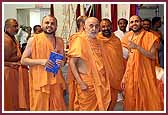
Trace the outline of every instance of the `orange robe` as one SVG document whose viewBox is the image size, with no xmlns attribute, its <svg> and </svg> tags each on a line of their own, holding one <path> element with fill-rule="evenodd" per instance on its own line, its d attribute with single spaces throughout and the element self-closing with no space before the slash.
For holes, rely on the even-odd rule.
<svg viewBox="0 0 168 115">
<path fill-rule="evenodd" d="M 65 89 L 65 83 L 61 70 L 59 70 L 57 74 L 54 77 L 54 74 L 49 72 L 45 71 L 44 66 L 40 65 L 36 65 L 34 66 L 30 66 L 30 80 L 29 78 L 30 86 L 30 110 L 44 111 L 55 110 L 66 110 L 65 102 L 64 101 L 64 97 L 63 93 Z M 39 33 L 41 34 L 34 35 L 34 39 L 32 43 L 32 51 L 31 58 L 34 59 L 48 59 L 49 56 L 51 51 L 54 51 L 53 45 L 45 35 L 44 33 Z M 56 49 L 58 53 L 61 49 Z"/>
<path fill-rule="evenodd" d="M 87 91 L 81 91 L 79 84 L 76 83 L 75 96 L 75 101 L 76 99 L 79 103 L 80 104 L 76 106 L 74 103 L 74 108 L 77 108 L 77 110 L 107 110 L 111 101 L 110 87 L 109 78 L 108 80 L 109 77 L 106 71 L 107 70 L 105 64 L 107 64 L 103 61 L 102 60 L 104 56 L 102 52 L 100 53 L 95 51 L 97 48 L 94 43 L 96 42 L 101 43 L 100 40 L 96 39 L 92 43 L 92 45 L 91 46 L 86 36 L 85 32 L 84 32 L 78 36 L 78 37 L 74 39 L 73 43 L 68 53 L 69 58 L 74 57 L 80 57 L 85 63 L 88 68 L 88 72 L 85 74 L 79 73 L 81 78 L 88 86 L 88 87 Z M 102 57 L 101 54 L 101 53 L 102 53 Z"/>
<path fill-rule="evenodd" d="M 118 38 L 113 34 L 112 34 L 110 38 L 107 38 L 103 36 L 101 32 L 98 34 L 98 38 L 103 41 L 103 49 L 104 47 L 103 53 L 106 55 L 105 58 L 106 61 L 107 59 L 108 65 L 105 66 L 109 67 L 108 70 L 110 74 L 110 78 L 111 94 L 112 100 L 109 110 L 113 110 L 117 100 L 117 96 L 120 89 L 121 80 L 122 80 L 124 72 L 123 57 L 122 47 L 120 39 Z"/>
<path fill-rule="evenodd" d="M 161 98 L 162 110 L 164 109 L 164 88 L 163 81 L 161 80 L 157 80 L 157 83 L 160 94 Z M 162 38 L 162 35 L 160 31 L 155 31 L 151 29 L 150 32 L 154 33 L 157 37 L 158 35 L 159 41 L 160 42 Z M 160 68 L 159 60 L 159 56 L 157 55 L 159 55 L 157 51 L 156 58 L 157 58 L 156 61 L 156 66 L 159 66 Z M 157 49 L 158 51 L 159 49 L 159 45 Z"/>
<path fill-rule="evenodd" d="M 19 107 L 19 100 L 18 85 L 18 80 L 19 82 L 18 77 L 19 75 L 18 70 L 18 66 L 14 64 L 12 65 L 11 63 L 11 66 L 9 66 L 5 65 L 4 70 L 4 110 L 7 111 L 16 111 Z"/>
<path fill-rule="evenodd" d="M 29 89 L 28 91 L 29 84 L 28 71 L 27 67 L 22 66 L 19 61 L 17 62 L 5 62 L 4 75 L 4 97 L 5 103 L 4 101 L 5 110 L 17 110 L 24 109 L 29 110 Z M 19 43 L 15 40 L 16 45 L 15 48 L 17 49 L 17 53 L 16 55 L 20 57 L 21 55 L 21 53 L 19 47 Z M 11 39 L 10 36 L 8 36 L 5 32 L 4 37 L 6 39 Z"/>
<path fill-rule="evenodd" d="M 79 105 L 77 101 L 76 99 L 75 101 L 75 91 L 76 87 L 75 82 L 75 78 L 69 65 L 68 67 L 68 78 L 67 79 L 68 83 L 68 87 L 69 101 L 69 110 L 72 111 L 75 109 L 76 110 L 78 110 L 78 105 Z M 74 34 L 69 38 L 69 50 L 71 50 L 71 45 L 72 47 L 73 42 L 75 39 L 76 38 L 82 33 L 80 32 L 78 32 Z M 68 59 L 68 66 L 69 64 L 69 60 L 71 59 Z M 75 105 L 76 108 L 74 108 L 74 103 Z"/>
<path fill-rule="evenodd" d="M 161 110 L 161 106 L 160 102 L 161 102 L 157 88 L 156 81 L 156 76 L 155 69 L 156 61 L 154 60 L 149 59 L 136 49 L 131 49 L 131 51 L 128 58 L 126 70 L 124 75 L 125 81 L 125 89 L 124 93 L 125 95 L 124 106 L 124 110 L 135 111 L 156 111 Z M 142 30 L 136 39 L 133 38 L 132 41 L 140 46 L 146 50 L 146 51 L 150 51 L 150 50 L 152 46 L 155 42 L 158 43 L 158 37 L 153 34 L 153 33 Z M 127 48 L 128 46 L 127 47 L 129 37 L 131 37 L 133 36 L 133 32 L 131 31 L 120 41 L 122 41 L 122 45 Z"/>
<path fill-rule="evenodd" d="M 30 109 L 30 105 L 29 90 L 29 75 L 28 71 L 29 71 L 28 67 L 23 65 L 20 65 L 19 70 L 19 85 L 18 83 L 19 87 L 19 108 L 28 110 Z"/>
</svg>

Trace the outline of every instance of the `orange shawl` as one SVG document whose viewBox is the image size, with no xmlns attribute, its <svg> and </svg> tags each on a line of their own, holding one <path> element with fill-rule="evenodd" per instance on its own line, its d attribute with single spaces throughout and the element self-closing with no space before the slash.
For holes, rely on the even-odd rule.
<svg viewBox="0 0 168 115">
<path fill-rule="evenodd" d="M 133 53 L 129 53 L 126 70 L 124 76 L 126 80 L 125 92 L 124 109 L 125 110 L 147 110 L 154 111 L 161 110 L 159 94 L 157 88 L 156 84 L 155 61 L 150 59 L 143 55 L 142 54 L 142 53 L 135 49 L 132 49 L 131 52 Z M 137 39 L 132 38 L 134 39 L 131 40 L 143 48 L 147 51 L 150 51 L 151 48 L 154 43 L 154 42 L 158 42 L 158 37 L 153 34 L 153 33 L 142 30 L 139 34 Z M 122 41 L 122 45 L 127 48 L 128 40 L 128 38 L 133 36 L 134 33 L 131 31 L 126 34 L 126 36 L 120 41 Z"/>
<path fill-rule="evenodd" d="M 70 59 L 68 57 L 68 66 L 69 64 L 68 69 L 68 78 L 67 76 L 68 85 L 69 99 L 69 110 L 74 110 L 74 103 L 76 108 L 77 105 L 78 107 L 78 102 L 76 101 L 75 103 L 75 93 L 76 87 L 75 82 L 75 78 L 72 72 L 70 67 L 69 62 Z M 71 37 L 70 35 L 69 42 L 69 49 L 70 51 L 73 43 L 74 40 L 75 42 L 75 38 L 76 38 L 81 34 L 83 33 L 81 32 L 76 32 L 78 33 L 74 33 Z"/>
<path fill-rule="evenodd" d="M 87 39 L 85 32 L 84 32 L 76 38 L 74 39 L 73 44 L 70 49 L 68 53 L 68 55 L 70 58 L 73 57 L 80 57 L 86 64 L 88 68 L 88 72 L 85 77 L 91 77 L 94 88 L 93 89 L 94 92 L 96 97 L 93 97 L 93 99 L 96 98 L 94 105 L 98 105 L 98 110 L 107 110 L 108 107 L 110 103 L 111 99 L 110 90 L 110 86 L 108 77 L 109 77 L 108 75 L 104 75 L 101 73 L 103 68 L 105 68 L 105 73 L 106 71 L 105 63 L 101 62 L 99 58 L 92 50 Z M 82 105 L 85 104 L 87 107 L 89 104 L 89 100 L 88 101 L 86 100 L 87 103 L 82 103 Z M 94 104 L 92 103 L 90 103 L 90 104 Z M 83 108 L 80 109 L 83 110 Z M 100 42 L 99 39 L 98 41 Z"/>
<path fill-rule="evenodd" d="M 108 66 L 108 73 L 110 73 L 110 83 L 112 88 L 120 90 L 118 89 L 120 89 L 120 85 L 124 72 L 123 59 L 123 55 L 121 43 L 119 39 L 120 38 L 117 38 L 113 33 L 112 36 L 109 38 L 107 38 L 102 35 L 102 33 L 99 33 L 98 36 L 99 39 L 103 41 L 103 53 L 106 55 L 104 59 L 107 60 L 108 64 L 109 65 L 105 65 Z"/>
<path fill-rule="evenodd" d="M 51 84 L 55 84 L 57 83 L 62 85 L 65 90 L 65 82 L 63 78 L 61 70 L 60 69 L 54 78 L 54 74 L 49 72 L 45 71 L 44 66 L 40 65 L 35 65 L 37 66 L 31 66 L 30 69 L 30 73 L 32 84 L 34 90 L 38 90 L 42 89 L 43 92 L 49 93 L 49 85 Z M 48 59 L 49 56 L 51 51 L 54 51 L 53 45 L 51 43 L 45 35 L 44 33 L 39 33 L 41 34 L 34 35 L 32 46 L 32 59 Z"/>
</svg>

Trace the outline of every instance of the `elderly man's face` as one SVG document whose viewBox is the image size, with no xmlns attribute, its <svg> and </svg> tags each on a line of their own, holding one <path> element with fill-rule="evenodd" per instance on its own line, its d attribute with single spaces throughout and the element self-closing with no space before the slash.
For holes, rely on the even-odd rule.
<svg viewBox="0 0 168 115">
<path fill-rule="evenodd" d="M 13 35 L 17 34 L 18 30 L 18 22 L 15 20 L 11 20 L 8 25 L 7 28 L 7 32 L 12 35 Z"/>
<path fill-rule="evenodd" d="M 96 38 L 96 36 L 99 31 L 99 21 L 95 18 L 88 18 L 85 23 L 85 30 L 88 36 L 88 37 L 92 38 Z"/>
</svg>

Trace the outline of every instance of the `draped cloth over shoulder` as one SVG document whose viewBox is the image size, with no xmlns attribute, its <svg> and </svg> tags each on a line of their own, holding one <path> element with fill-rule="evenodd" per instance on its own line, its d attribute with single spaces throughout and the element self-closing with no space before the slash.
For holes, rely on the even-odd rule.
<svg viewBox="0 0 168 115">
<path fill-rule="evenodd" d="M 124 106 L 124 110 L 135 111 L 145 110 L 148 111 L 156 111 L 161 110 L 160 99 L 159 94 L 157 89 L 156 80 L 156 76 L 155 69 L 156 61 L 154 60 L 152 60 L 145 56 L 136 49 L 131 49 L 131 51 L 128 58 L 126 70 L 124 75 L 125 81 L 125 92 L 124 90 L 125 95 Z M 153 33 L 142 30 L 136 39 L 133 38 L 132 41 L 143 48 L 147 51 L 151 51 L 150 50 L 154 43 L 158 43 L 158 37 L 153 34 Z M 122 41 L 122 45 L 127 48 L 128 42 L 129 37 L 132 37 L 134 33 L 131 31 L 120 41 Z"/>
<path fill-rule="evenodd" d="M 77 100 L 75 100 L 75 91 L 76 89 L 75 78 L 73 74 L 69 63 L 70 57 L 68 57 L 68 78 L 67 76 L 68 87 L 69 101 L 69 110 L 72 110 L 70 111 L 74 110 L 74 104 L 77 110 L 78 106 L 79 105 Z M 76 33 L 71 36 L 70 35 L 69 42 L 69 49 L 70 51 L 73 44 L 73 41 L 75 41 L 75 37 L 76 38 L 82 34 L 82 32 L 78 32 Z"/>
<path fill-rule="evenodd" d="M 88 68 L 88 72 L 85 74 L 80 73 L 80 76 L 84 82 L 88 85 L 88 87 L 87 91 L 81 91 L 81 90 L 78 84 L 77 84 L 76 88 L 76 92 L 75 99 L 77 99 L 79 103 L 79 104 L 76 110 L 107 110 L 109 106 L 111 99 L 110 90 L 109 77 L 106 71 L 107 71 L 105 64 L 102 60 L 104 57 L 102 53 L 102 56 L 95 54 L 97 53 L 92 49 L 97 47 L 92 47 L 87 38 L 85 32 L 84 32 L 76 38 L 74 39 L 73 44 L 68 53 L 68 55 L 70 58 L 74 57 L 78 57 L 85 62 L 85 63 Z M 102 43 L 99 40 L 95 39 L 95 42 L 98 42 L 102 47 Z M 74 108 L 76 108 L 75 106 L 74 104 Z"/>
<path fill-rule="evenodd" d="M 22 109 L 25 110 L 29 110 L 29 85 L 28 68 L 26 67 L 21 65 L 20 62 L 21 61 L 13 62 L 6 62 L 5 60 L 4 75 L 4 109 L 8 111 L 9 110 L 13 110 L 13 111 Z M 19 58 L 21 55 L 21 51 L 20 53 L 19 45 L 18 41 L 10 37 L 8 34 L 4 33 L 4 39 L 9 40 L 11 40 L 13 44 L 13 52 L 15 50 L 16 50 L 16 54 Z M 10 46 L 8 43 L 9 47 L 12 47 L 12 46 Z M 6 41 L 5 43 L 7 43 Z M 11 51 L 10 53 L 12 53 Z"/>
<path fill-rule="evenodd" d="M 104 61 L 109 62 L 104 66 L 106 66 L 108 70 L 108 74 L 110 74 L 109 80 L 110 78 L 111 94 L 112 100 L 111 105 L 109 109 L 109 110 L 113 110 L 116 103 L 117 97 L 118 91 L 119 93 L 121 81 L 123 77 L 124 71 L 123 59 L 123 55 L 121 43 L 120 39 L 115 36 L 113 32 L 110 38 L 108 38 L 103 36 L 101 32 L 98 35 L 98 37 L 101 41 L 102 39 L 103 45 L 103 52 L 106 56 L 105 55 Z"/>
<path fill-rule="evenodd" d="M 54 74 L 49 72 L 45 71 L 44 66 L 40 65 L 35 65 L 37 66 L 31 66 L 30 69 L 30 106 L 31 110 L 65 110 L 65 104 L 63 96 L 63 91 L 65 88 L 65 82 L 61 71 L 60 69 L 54 78 Z M 32 59 L 48 59 L 49 56 L 51 51 L 54 51 L 53 45 L 51 43 L 44 33 L 42 33 L 40 34 L 34 35 L 32 46 Z"/>
</svg>

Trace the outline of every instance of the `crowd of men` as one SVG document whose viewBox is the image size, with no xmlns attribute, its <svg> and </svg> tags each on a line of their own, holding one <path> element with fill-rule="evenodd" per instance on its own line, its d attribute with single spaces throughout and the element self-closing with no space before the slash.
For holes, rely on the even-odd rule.
<svg viewBox="0 0 168 115">
<path fill-rule="evenodd" d="M 109 19 L 104 18 L 100 21 L 95 17 L 91 17 L 81 16 L 77 18 L 77 32 L 70 36 L 69 41 L 68 53 L 65 56 L 64 47 L 64 43 L 63 39 L 55 35 L 57 28 L 57 20 L 53 15 L 48 15 L 43 17 L 41 25 L 33 26 L 34 34 L 25 39 L 27 39 L 26 47 L 21 52 L 19 43 L 14 36 L 17 34 L 19 25 L 16 19 L 8 19 L 5 21 L 4 44 L 4 98 L 4 111 L 11 111 L 25 110 L 36 111 L 98 111 L 113 111 L 115 106 L 118 101 L 123 101 L 124 111 L 162 111 L 164 106 L 163 89 L 159 84 L 163 85 L 163 81 L 157 79 L 156 71 L 156 67 L 164 69 L 164 40 L 162 34 L 159 30 L 161 24 L 161 20 L 159 17 L 155 17 L 151 20 L 147 19 L 142 20 L 140 16 L 134 15 L 129 18 L 129 31 L 126 29 L 128 22 L 126 19 L 122 18 L 118 20 L 119 30 L 112 32 L 112 23 Z M 55 52 L 64 56 L 64 60 L 57 60 L 53 63 L 49 58 L 51 52 Z M 67 82 L 64 78 L 61 69 L 66 63 L 68 63 L 68 69 Z M 56 74 L 45 70 L 45 67 L 53 68 L 56 64 L 60 67 Z M 64 95 L 66 89 L 69 95 L 68 104 L 65 103 Z"/>
</svg>

